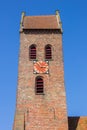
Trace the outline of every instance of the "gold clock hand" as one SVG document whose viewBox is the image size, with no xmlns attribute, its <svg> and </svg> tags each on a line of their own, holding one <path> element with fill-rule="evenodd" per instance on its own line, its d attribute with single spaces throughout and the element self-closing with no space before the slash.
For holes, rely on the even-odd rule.
<svg viewBox="0 0 87 130">
<path fill-rule="evenodd" d="M 41 68 L 46 68 L 46 66 L 41 66 Z"/>
<path fill-rule="evenodd" d="M 40 63 L 38 61 L 37 64 L 41 67 Z"/>
</svg>

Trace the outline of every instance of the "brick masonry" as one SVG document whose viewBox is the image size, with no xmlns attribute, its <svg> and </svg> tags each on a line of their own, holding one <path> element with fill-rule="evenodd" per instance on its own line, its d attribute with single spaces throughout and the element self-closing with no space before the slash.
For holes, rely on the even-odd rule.
<svg viewBox="0 0 87 130">
<path fill-rule="evenodd" d="M 66 103 L 66 98 L 64 84 L 64 71 L 63 64 L 62 45 L 62 34 L 57 30 L 32 30 L 26 31 L 26 30 L 20 33 L 20 49 L 19 62 L 18 81 L 17 97 L 16 110 L 14 122 L 13 130 L 68 130 L 67 112 Z M 49 61 L 49 74 L 34 74 L 33 71 L 33 61 L 29 59 L 29 48 L 31 44 L 35 44 L 37 48 L 37 60 L 40 61 L 44 61 L 45 59 L 45 45 L 49 44 L 52 45 L 52 60 Z M 38 76 L 42 76 L 44 81 L 44 95 L 35 95 L 35 78 Z"/>
</svg>

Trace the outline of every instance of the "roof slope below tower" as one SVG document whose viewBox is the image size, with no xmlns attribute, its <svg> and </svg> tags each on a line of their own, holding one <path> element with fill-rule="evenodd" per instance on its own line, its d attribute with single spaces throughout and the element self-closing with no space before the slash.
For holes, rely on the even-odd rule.
<svg viewBox="0 0 87 130">
<path fill-rule="evenodd" d="M 80 116 L 82 117 L 78 116 L 80 117 L 68 117 L 69 130 L 87 130 L 87 116 Z"/>
</svg>

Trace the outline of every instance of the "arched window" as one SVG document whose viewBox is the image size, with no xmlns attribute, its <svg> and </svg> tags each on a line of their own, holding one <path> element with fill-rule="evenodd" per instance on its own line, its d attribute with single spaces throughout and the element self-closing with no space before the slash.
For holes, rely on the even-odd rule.
<svg viewBox="0 0 87 130">
<path fill-rule="evenodd" d="M 45 48 L 45 59 L 52 59 L 52 49 L 51 45 L 46 45 Z"/>
<path fill-rule="evenodd" d="M 40 77 L 36 77 L 36 79 L 35 90 L 36 94 L 43 94 L 44 92 L 44 90 L 43 86 L 44 88 L 43 82 L 43 78 L 39 76 Z"/>
<path fill-rule="evenodd" d="M 30 59 L 36 59 L 36 44 L 35 46 L 34 44 L 30 46 L 29 51 L 29 55 Z"/>
</svg>

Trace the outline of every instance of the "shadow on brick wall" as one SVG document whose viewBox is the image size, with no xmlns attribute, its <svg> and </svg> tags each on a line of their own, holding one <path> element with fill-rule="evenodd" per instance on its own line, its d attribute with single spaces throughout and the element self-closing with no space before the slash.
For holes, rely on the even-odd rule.
<svg viewBox="0 0 87 130">
<path fill-rule="evenodd" d="M 78 128 L 78 124 L 80 117 L 81 116 L 77 117 L 68 117 L 68 124 L 69 130 L 76 130 L 77 126 Z"/>
</svg>

